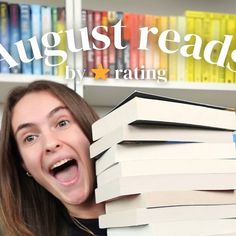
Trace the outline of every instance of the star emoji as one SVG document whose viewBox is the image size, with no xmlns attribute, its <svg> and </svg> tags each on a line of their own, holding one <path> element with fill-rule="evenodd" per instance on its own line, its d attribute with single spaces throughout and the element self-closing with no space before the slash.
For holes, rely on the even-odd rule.
<svg viewBox="0 0 236 236">
<path fill-rule="evenodd" d="M 96 69 L 92 69 L 92 72 L 95 73 L 95 77 L 93 78 L 97 79 L 101 79 L 105 80 L 107 79 L 107 75 L 106 74 L 111 70 L 107 69 L 104 69 L 102 65 L 103 64 L 99 64 L 97 68 Z"/>
</svg>

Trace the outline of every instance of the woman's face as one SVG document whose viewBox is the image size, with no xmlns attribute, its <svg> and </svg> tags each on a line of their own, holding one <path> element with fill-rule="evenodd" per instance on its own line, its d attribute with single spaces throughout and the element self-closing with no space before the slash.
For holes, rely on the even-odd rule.
<svg viewBox="0 0 236 236">
<path fill-rule="evenodd" d="M 24 96 L 16 105 L 13 110 L 12 123 L 12 127 L 23 162 L 24 167 L 32 176 L 35 180 L 55 196 L 68 208 L 72 205 L 84 203 L 93 190 L 94 182 L 94 173 L 92 164 L 89 158 L 89 147 L 90 143 L 75 120 L 70 112 L 60 100 L 48 92 L 43 91 L 41 92 L 33 92 Z"/>
</svg>

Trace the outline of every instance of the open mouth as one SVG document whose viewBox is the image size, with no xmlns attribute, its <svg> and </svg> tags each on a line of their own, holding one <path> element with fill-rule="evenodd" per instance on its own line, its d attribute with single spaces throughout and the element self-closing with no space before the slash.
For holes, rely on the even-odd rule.
<svg viewBox="0 0 236 236">
<path fill-rule="evenodd" d="M 64 159 L 54 164 L 50 169 L 50 171 L 51 175 L 55 177 L 58 181 L 62 183 L 66 183 L 70 182 L 75 179 L 78 173 L 78 165 L 76 160 L 74 159 Z"/>
</svg>

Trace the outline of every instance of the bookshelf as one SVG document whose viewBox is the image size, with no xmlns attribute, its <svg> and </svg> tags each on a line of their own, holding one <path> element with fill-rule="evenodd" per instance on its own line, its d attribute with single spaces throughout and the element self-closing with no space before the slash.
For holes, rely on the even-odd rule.
<svg viewBox="0 0 236 236">
<path fill-rule="evenodd" d="M 139 90 L 160 95 L 199 102 L 223 106 L 236 107 L 236 84 L 214 83 L 204 83 L 176 82 L 158 83 L 154 81 L 111 79 L 104 81 L 86 77 L 83 81 L 76 81 L 78 91 L 88 102 L 90 104 L 98 108 L 105 107 L 113 107 L 123 99 L 130 93 L 135 90 Z M 81 9 L 100 10 L 110 10 L 160 15 L 184 15 L 185 10 L 221 12 L 235 14 L 236 4 L 235 0 L 229 0 L 226 2 L 219 0 L 212 1 L 210 0 L 198 0 L 200 1 L 191 0 L 187 1 L 183 0 L 174 1 L 170 0 L 163 1 L 159 0 L 148 0 L 144 2 L 140 0 L 134 1 L 128 1 L 123 0 L 119 1 L 114 0 L 108 1 L 102 0 L 98 2 L 94 0 L 82 0 L 78 1 L 74 0 L 75 11 L 75 15 L 81 14 Z M 82 68 L 82 54 L 75 55 L 75 64 L 78 68 Z M 76 19 L 74 24 L 77 28 L 81 26 L 81 22 Z"/>
<path fill-rule="evenodd" d="M 1 114 L 2 105 L 7 94 L 9 90 L 11 90 L 13 87 L 27 84 L 35 80 L 49 80 L 64 84 L 72 88 L 74 86 L 72 82 L 67 80 L 63 77 L 62 76 L 46 75 L 23 74 L 13 74 L 9 73 L 9 74 L 0 73 L 0 112 Z M 4 2 L 6 2 L 10 4 L 12 3 L 23 4 L 38 4 L 43 6 L 58 7 L 65 7 L 67 11 L 68 10 L 72 13 L 66 15 L 66 20 L 67 28 L 72 28 L 74 20 L 73 19 L 74 15 L 73 14 L 73 0 L 58 0 L 60 1 L 52 0 L 31 0 L 33 1 L 25 0 L 8 0 Z M 74 61 L 73 57 L 69 52 L 68 54 L 68 58 L 67 63 L 70 67 L 74 67 Z"/>
</svg>

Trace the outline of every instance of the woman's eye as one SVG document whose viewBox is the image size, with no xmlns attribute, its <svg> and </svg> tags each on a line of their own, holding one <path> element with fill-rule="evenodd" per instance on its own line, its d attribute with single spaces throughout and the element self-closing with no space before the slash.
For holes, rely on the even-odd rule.
<svg viewBox="0 0 236 236">
<path fill-rule="evenodd" d="M 59 122 L 58 125 L 59 127 L 63 127 L 68 125 L 69 123 L 69 121 L 67 120 L 63 120 Z"/>
<path fill-rule="evenodd" d="M 30 143 L 31 143 L 36 140 L 36 135 L 28 135 L 24 140 L 25 142 Z"/>
</svg>

